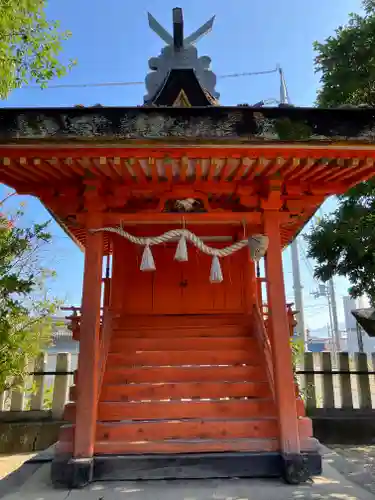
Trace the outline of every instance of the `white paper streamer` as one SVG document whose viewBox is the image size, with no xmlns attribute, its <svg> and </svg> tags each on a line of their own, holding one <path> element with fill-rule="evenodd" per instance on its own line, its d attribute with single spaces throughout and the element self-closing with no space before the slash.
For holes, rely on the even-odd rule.
<svg viewBox="0 0 375 500">
<path fill-rule="evenodd" d="M 144 249 L 141 262 L 140 269 L 142 271 L 154 271 L 157 269 L 156 268 L 153 256 L 149 245 L 147 244 Z"/>
<path fill-rule="evenodd" d="M 186 238 L 183 234 L 178 243 L 175 254 L 174 258 L 175 260 L 180 262 L 184 262 L 188 261 L 188 254 L 187 247 Z"/>
<path fill-rule="evenodd" d="M 213 283 L 219 283 L 223 281 L 223 276 L 218 256 L 213 256 L 211 267 L 210 278 L 210 282 Z"/>
</svg>

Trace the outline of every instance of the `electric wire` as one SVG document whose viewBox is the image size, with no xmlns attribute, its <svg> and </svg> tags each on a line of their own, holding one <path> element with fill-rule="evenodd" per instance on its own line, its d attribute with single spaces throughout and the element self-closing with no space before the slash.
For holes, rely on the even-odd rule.
<svg viewBox="0 0 375 500">
<path fill-rule="evenodd" d="M 135 86 L 139 85 L 143 85 L 146 83 L 143 81 L 125 81 L 123 82 L 99 82 L 76 84 L 56 84 L 48 85 L 44 90 L 48 89 L 71 88 L 83 88 L 106 87 Z M 262 71 L 251 72 L 233 73 L 221 75 L 216 76 L 219 79 L 226 79 L 242 77 L 263 75 L 275 73 L 279 70 L 276 67 L 275 69 Z M 22 88 L 24 89 L 40 89 L 40 86 L 36 85 L 32 85 L 28 86 Z"/>
<path fill-rule="evenodd" d="M 314 271 L 312 265 L 307 256 L 307 253 L 305 243 L 300 240 L 301 241 L 299 241 L 302 252 L 302 257 L 304 261 L 309 273 L 315 282 L 316 281 L 318 284 L 318 280 L 315 278 L 314 274 Z"/>
</svg>

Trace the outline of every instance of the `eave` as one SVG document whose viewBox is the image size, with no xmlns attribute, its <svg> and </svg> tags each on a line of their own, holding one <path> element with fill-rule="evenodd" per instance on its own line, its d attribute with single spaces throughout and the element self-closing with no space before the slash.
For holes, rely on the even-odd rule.
<svg viewBox="0 0 375 500">
<path fill-rule="evenodd" d="M 261 196 L 260 191 L 271 182 L 278 182 L 282 191 L 284 211 L 292 216 L 281 232 L 284 245 L 288 244 L 328 196 L 345 192 L 351 186 L 374 175 L 375 145 L 375 112 L 369 109 L 329 110 L 294 108 L 261 109 L 213 107 L 212 108 L 113 108 L 5 109 L 0 112 L 0 181 L 13 187 L 19 192 L 37 195 L 62 226 L 83 247 L 85 230 L 74 224 L 57 201 L 60 196 L 80 196 L 87 181 L 111 185 L 108 191 L 121 188 L 127 196 L 157 196 L 166 191 L 194 189 L 210 197 L 220 196 L 239 199 L 241 210 L 252 211 L 261 209 L 254 206 L 254 197 Z"/>
</svg>

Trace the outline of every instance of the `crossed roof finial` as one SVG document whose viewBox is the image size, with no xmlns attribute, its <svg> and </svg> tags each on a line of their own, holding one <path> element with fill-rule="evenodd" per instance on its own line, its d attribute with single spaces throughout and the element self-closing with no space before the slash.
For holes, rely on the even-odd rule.
<svg viewBox="0 0 375 500">
<path fill-rule="evenodd" d="M 172 46 L 177 50 L 182 48 L 182 47 L 195 44 L 201 38 L 210 32 L 214 23 L 215 15 L 194 32 L 184 39 L 184 30 L 183 13 L 181 8 L 173 8 L 173 36 L 148 12 L 148 19 L 150 28 L 168 45 Z"/>
</svg>

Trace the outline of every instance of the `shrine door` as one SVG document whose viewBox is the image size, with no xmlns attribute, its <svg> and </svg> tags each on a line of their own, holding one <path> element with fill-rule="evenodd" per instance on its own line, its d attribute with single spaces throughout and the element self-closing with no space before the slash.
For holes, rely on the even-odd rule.
<svg viewBox="0 0 375 500">
<path fill-rule="evenodd" d="M 246 250 L 240 251 L 232 256 L 220 259 L 224 280 L 220 283 L 210 283 L 210 273 L 212 258 L 199 251 L 193 246 L 188 246 L 189 261 L 185 262 L 178 262 L 174 260 L 176 244 L 152 246 L 152 250 L 156 267 L 155 271 L 140 271 L 143 248 L 131 244 L 124 240 L 117 239 L 114 251 L 113 272 L 112 302 L 113 306 L 128 314 L 157 314 L 162 315 L 175 314 L 195 314 L 240 313 L 245 310 L 244 275 L 244 268 L 246 264 Z"/>
</svg>

